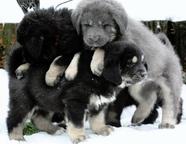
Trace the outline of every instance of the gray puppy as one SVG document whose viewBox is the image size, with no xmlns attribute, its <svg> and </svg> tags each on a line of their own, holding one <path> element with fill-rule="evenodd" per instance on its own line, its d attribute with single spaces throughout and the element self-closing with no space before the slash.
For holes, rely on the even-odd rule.
<svg viewBox="0 0 186 144">
<path fill-rule="evenodd" d="M 117 26 L 121 35 L 120 39 L 134 42 L 144 53 L 145 58 L 147 62 L 148 68 L 148 79 L 142 83 L 134 86 L 130 90 L 131 94 L 139 102 L 151 101 L 147 104 L 142 104 L 142 109 L 140 106 L 135 113 L 133 118 L 133 122 L 138 123 L 142 121 L 149 113 L 152 108 L 157 97 L 157 93 L 152 92 L 152 93 L 149 92 L 148 96 L 142 97 L 143 91 L 148 90 L 144 86 L 148 88 L 152 82 L 159 86 L 158 96 L 162 99 L 163 103 L 162 108 L 162 120 L 159 128 L 173 128 L 176 123 L 176 118 L 179 112 L 179 106 L 182 83 L 182 79 L 181 72 L 182 69 L 178 58 L 172 48 L 168 48 L 149 30 L 140 22 L 128 17 L 123 7 L 117 2 L 113 0 L 82 0 L 74 11 L 72 15 L 72 20 L 77 30 L 83 37 L 84 42 L 88 45 L 91 46 L 101 47 L 103 44 L 109 43 L 108 34 L 106 31 L 107 27 L 112 27 L 114 22 Z M 102 69 L 99 69 L 99 64 L 103 65 L 104 52 L 100 53 L 97 53 L 97 58 L 98 64 L 93 65 L 95 73 L 93 74 L 100 74 Z M 139 112 L 138 111 L 146 113 L 139 116 Z M 142 110 L 147 109 L 147 112 Z"/>
</svg>

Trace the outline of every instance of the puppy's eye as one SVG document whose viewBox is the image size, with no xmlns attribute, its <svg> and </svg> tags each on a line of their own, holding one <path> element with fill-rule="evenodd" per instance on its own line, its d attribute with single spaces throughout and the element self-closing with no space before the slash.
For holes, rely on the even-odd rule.
<svg viewBox="0 0 186 144">
<path fill-rule="evenodd" d="M 109 24 L 103 24 L 103 27 L 106 28 L 111 27 L 111 25 Z"/>
<path fill-rule="evenodd" d="M 84 27 L 91 27 L 92 25 L 88 23 L 87 24 L 83 24 Z"/>
</svg>

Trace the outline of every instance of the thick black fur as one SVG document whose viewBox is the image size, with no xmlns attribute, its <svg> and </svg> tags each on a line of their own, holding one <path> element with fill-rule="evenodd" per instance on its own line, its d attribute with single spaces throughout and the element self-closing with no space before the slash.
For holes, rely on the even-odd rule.
<svg viewBox="0 0 186 144">
<path fill-rule="evenodd" d="M 51 63 L 54 59 L 55 58 L 60 55 L 64 57 L 62 64 L 63 65 L 68 65 L 69 63 L 69 57 L 70 57 L 77 52 L 81 51 L 82 45 L 82 41 L 80 37 L 78 36 L 76 31 L 72 24 L 71 19 L 71 10 L 64 8 L 65 9 L 54 10 L 54 8 L 51 8 L 47 9 L 40 9 L 33 12 L 31 12 L 24 16 L 22 20 L 19 24 L 17 30 L 17 40 L 21 45 L 23 49 L 23 52 L 24 62 L 28 62 L 35 65 L 37 64 L 46 63 Z"/>
<path fill-rule="evenodd" d="M 93 115 L 97 115 L 105 106 L 105 104 L 100 105 L 98 109 L 93 105 L 89 105 L 89 100 L 92 94 L 94 94 L 98 96 L 102 95 L 106 98 L 112 97 L 114 91 L 117 91 L 118 87 L 112 82 L 110 82 L 104 78 L 103 79 L 104 75 L 100 77 L 93 75 L 90 69 L 90 64 L 93 51 L 83 51 L 80 58 L 79 62 L 78 71 L 77 77 L 72 81 L 62 80 L 58 86 L 58 88 L 54 87 L 48 87 L 45 83 L 45 74 L 48 69 L 49 65 L 44 63 L 36 65 L 32 65 L 28 71 L 28 73 L 25 78 L 20 81 L 15 76 L 11 74 L 15 67 L 16 67 L 21 63 L 18 58 L 22 56 L 22 51 L 23 49 L 19 47 L 19 48 L 12 49 L 12 52 L 9 58 L 9 84 L 10 104 L 9 102 L 10 109 L 8 115 L 7 121 L 8 133 L 12 132 L 12 131 L 18 124 L 23 122 L 23 120 L 32 109 L 37 106 L 47 111 L 61 112 L 65 112 L 68 119 L 76 126 L 83 127 L 83 118 L 85 113 L 85 109 L 89 108 L 89 112 Z M 132 49 L 123 42 L 112 44 L 114 53 L 116 57 L 112 61 L 115 67 L 119 72 L 115 73 L 120 75 L 117 77 L 121 77 L 121 71 L 127 66 L 123 64 L 125 64 L 127 60 L 127 53 L 125 53 L 125 49 Z M 106 53 L 105 62 L 105 68 L 104 73 L 106 73 L 109 68 L 110 64 L 107 65 L 107 61 L 109 54 Z M 134 48 L 133 55 L 141 58 L 141 53 Z M 112 79 L 117 83 L 117 78 L 116 80 Z"/>
</svg>

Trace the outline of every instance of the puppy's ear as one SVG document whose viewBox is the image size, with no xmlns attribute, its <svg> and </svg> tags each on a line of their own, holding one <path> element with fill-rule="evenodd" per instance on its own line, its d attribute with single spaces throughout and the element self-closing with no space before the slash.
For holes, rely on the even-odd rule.
<svg viewBox="0 0 186 144">
<path fill-rule="evenodd" d="M 72 23 L 74 27 L 75 27 L 78 34 L 80 34 L 81 28 L 80 24 L 81 26 L 80 22 L 82 15 L 82 14 L 81 10 L 76 9 L 76 10 L 73 11 L 71 17 Z"/>
<path fill-rule="evenodd" d="M 111 3 L 108 8 L 109 8 L 109 13 L 110 13 L 112 17 L 115 21 L 119 28 L 119 30 L 122 36 L 125 35 L 126 30 L 128 25 L 128 18 L 127 14 L 124 9 L 119 3 L 115 2 L 113 3 Z"/>
<path fill-rule="evenodd" d="M 118 64 L 108 65 L 110 66 L 105 66 L 103 71 L 102 76 L 108 81 L 115 84 L 116 85 L 117 85 L 121 84 L 122 80 L 120 71 L 120 67 L 119 62 Z"/>
<path fill-rule="evenodd" d="M 119 46 L 116 46 L 119 44 L 113 44 L 115 43 L 108 45 L 107 46 L 106 51 L 105 51 L 104 68 L 102 74 L 103 77 L 107 80 L 117 85 L 121 84 L 122 80 L 120 70 L 120 50 Z"/>
</svg>

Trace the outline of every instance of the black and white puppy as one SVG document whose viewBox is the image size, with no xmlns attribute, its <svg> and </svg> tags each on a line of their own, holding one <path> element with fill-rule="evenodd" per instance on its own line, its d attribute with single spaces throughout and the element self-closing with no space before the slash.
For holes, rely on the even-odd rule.
<svg viewBox="0 0 186 144">
<path fill-rule="evenodd" d="M 67 131 L 73 142 L 78 142 L 85 139 L 84 126 L 85 111 L 88 110 L 91 129 L 97 134 L 106 135 L 110 134 L 113 129 L 105 124 L 105 110 L 108 104 L 114 101 L 120 89 L 118 86 L 120 84 L 125 85 L 137 83 L 144 79 L 147 69 L 142 52 L 133 44 L 122 42 L 116 42 L 104 49 L 109 49 L 114 46 L 110 52 L 110 50 L 106 51 L 105 64 L 105 68 L 101 77 L 96 76 L 92 74 L 90 67 L 91 58 L 94 52 L 88 50 L 82 52 L 79 60 L 77 77 L 72 81 L 61 81 L 57 89 L 53 87 L 48 87 L 45 83 L 45 74 L 49 66 L 44 64 L 40 65 L 33 65 L 29 68 L 28 73 L 22 81 L 18 80 L 15 76 L 9 75 L 10 109 L 8 114 L 7 123 L 9 139 L 23 140 L 23 126 L 28 114 L 36 108 L 44 109 L 46 111 L 61 112 L 65 112 Z M 21 56 L 21 49 L 19 48 L 12 51 L 9 60 L 9 67 L 14 67 L 15 64 L 19 64 L 16 58 Z M 132 64 L 130 72 L 136 75 L 129 75 L 125 70 L 128 64 Z M 37 114 L 33 116 L 37 118 Z"/>
<path fill-rule="evenodd" d="M 115 102 L 110 105 L 109 106 L 107 116 L 107 124 L 114 126 L 120 127 L 121 126 L 120 119 L 121 114 L 124 108 L 129 107 L 127 106 L 135 105 L 137 109 L 136 110 L 131 120 L 133 124 L 147 124 L 154 123 L 156 119 L 158 116 L 157 108 L 163 106 L 161 105 L 165 102 L 161 95 L 163 92 L 161 85 L 156 82 L 152 79 L 147 78 L 146 80 L 140 83 L 128 86 L 119 93 Z M 160 33 L 156 35 L 166 47 L 168 49 L 172 49 L 173 51 L 173 48 L 169 40 L 165 34 L 164 33 Z M 183 101 L 180 97 L 178 108 L 178 111 L 176 117 L 176 124 L 180 123 L 182 115 L 182 105 Z M 128 69 L 126 66 L 126 70 Z"/>
</svg>

